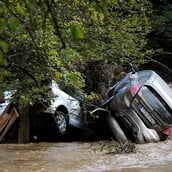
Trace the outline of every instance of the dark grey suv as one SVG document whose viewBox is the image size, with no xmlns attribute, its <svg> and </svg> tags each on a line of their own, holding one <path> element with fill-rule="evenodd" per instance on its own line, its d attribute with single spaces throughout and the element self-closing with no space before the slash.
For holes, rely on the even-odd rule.
<svg viewBox="0 0 172 172">
<path fill-rule="evenodd" d="M 109 97 L 107 101 L 101 107 L 108 107 L 111 113 L 107 120 L 112 131 L 119 139 L 125 141 L 128 135 L 134 137 L 135 141 L 138 143 L 156 142 L 165 139 L 168 135 L 172 135 L 172 89 L 168 85 L 158 74 L 151 70 L 142 70 L 144 71 L 130 72 L 121 80 L 112 87 L 110 89 L 109 94 L 108 92 Z M 119 125 L 120 126 L 116 126 L 116 120 Z"/>
</svg>

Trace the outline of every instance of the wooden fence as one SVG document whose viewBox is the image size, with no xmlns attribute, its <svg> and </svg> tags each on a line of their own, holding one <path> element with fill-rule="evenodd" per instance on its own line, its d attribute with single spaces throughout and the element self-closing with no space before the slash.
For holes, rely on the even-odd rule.
<svg viewBox="0 0 172 172">
<path fill-rule="evenodd" d="M 16 120 L 19 116 L 19 114 L 16 109 L 15 106 L 14 106 L 11 104 L 9 104 L 4 111 L 0 116 L 0 141 L 2 141 L 4 137 L 7 133 L 8 131 L 12 126 Z"/>
</svg>

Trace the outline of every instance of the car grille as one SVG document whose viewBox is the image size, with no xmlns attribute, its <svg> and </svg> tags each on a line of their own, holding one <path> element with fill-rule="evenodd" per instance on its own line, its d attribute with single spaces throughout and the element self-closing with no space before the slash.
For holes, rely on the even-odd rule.
<svg viewBox="0 0 172 172">
<path fill-rule="evenodd" d="M 141 104 L 139 104 L 137 108 L 142 115 L 147 119 L 152 126 L 154 126 L 156 123 L 155 119 L 152 117 L 151 113 L 147 111 L 145 107 Z"/>
<path fill-rule="evenodd" d="M 155 116 L 153 117 L 151 112 L 153 112 L 153 109 L 152 109 L 142 101 L 138 95 L 137 95 L 133 101 L 132 103 L 132 107 L 134 110 L 142 120 L 148 128 L 158 128 L 158 125 L 156 119 L 155 121 Z"/>
<path fill-rule="evenodd" d="M 132 107 L 134 110 L 142 120 L 145 124 L 147 127 L 152 128 L 156 128 L 158 127 L 157 122 L 153 116 L 152 117 L 151 109 L 142 101 L 141 100 L 139 97 L 140 96 L 136 96 L 132 103 Z"/>
</svg>

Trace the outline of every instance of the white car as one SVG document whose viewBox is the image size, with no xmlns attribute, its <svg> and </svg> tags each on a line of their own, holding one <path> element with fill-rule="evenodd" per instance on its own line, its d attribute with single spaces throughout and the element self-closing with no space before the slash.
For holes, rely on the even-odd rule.
<svg viewBox="0 0 172 172">
<path fill-rule="evenodd" d="M 57 127 L 58 131 L 60 134 L 64 134 L 67 132 L 68 126 L 69 125 L 82 129 L 84 127 L 84 123 L 83 118 L 81 114 L 81 110 L 79 101 L 65 92 L 60 89 L 58 84 L 53 80 L 51 80 L 50 87 L 52 94 L 53 92 L 54 97 L 51 101 L 51 103 L 49 107 L 43 112 L 45 113 L 52 114 L 55 120 Z"/>
<path fill-rule="evenodd" d="M 78 100 L 68 94 L 60 89 L 59 86 L 55 80 L 51 80 L 50 84 L 49 85 L 51 93 L 53 94 L 50 105 L 49 104 L 46 108 L 42 108 L 45 110 L 39 112 L 38 115 L 39 116 L 43 115 L 50 116 L 48 115 L 53 116 L 54 122 L 55 120 L 56 127 L 60 135 L 61 134 L 62 135 L 67 133 L 70 125 L 74 127 L 83 129 L 84 127 L 84 121 L 81 112 L 80 104 Z M 0 116 L 10 102 L 11 96 L 12 98 L 12 93 L 8 91 L 6 91 L 5 90 L 3 99 L 0 103 Z M 37 109 L 38 108 L 34 109 L 34 107 L 32 113 L 35 114 Z M 33 120 L 37 120 L 36 119 L 33 115 Z"/>
</svg>

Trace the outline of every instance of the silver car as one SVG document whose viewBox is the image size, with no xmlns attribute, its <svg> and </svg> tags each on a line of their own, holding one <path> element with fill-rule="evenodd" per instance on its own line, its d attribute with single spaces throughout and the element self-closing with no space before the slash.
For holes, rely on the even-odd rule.
<svg viewBox="0 0 172 172">
<path fill-rule="evenodd" d="M 68 125 L 82 129 L 84 128 L 84 124 L 83 117 L 81 113 L 81 111 L 80 102 L 76 99 L 65 92 L 59 88 L 59 86 L 56 81 L 52 80 L 51 81 L 50 86 L 50 90 L 53 95 L 53 99 L 52 99 L 49 107 L 42 113 L 52 114 L 55 120 L 59 134 L 66 134 L 68 127 Z"/>
<path fill-rule="evenodd" d="M 110 118 L 108 120 L 110 126 L 113 131 L 115 127 L 115 125 L 112 119 L 116 119 L 119 125 L 118 130 L 120 126 L 121 128 L 120 132 L 124 131 L 123 136 L 118 131 L 114 133 L 120 137 L 129 136 L 133 137 L 136 142 L 139 143 L 157 142 L 165 139 L 168 135 L 172 135 L 172 89 L 168 85 L 158 74 L 151 70 L 142 70 L 144 71 L 131 72 L 126 75 L 123 79 L 110 88 L 108 100 L 101 107 L 106 107 L 110 110 L 111 114 Z"/>
<path fill-rule="evenodd" d="M 42 103 L 37 103 L 42 106 L 41 107 L 36 105 L 31 111 L 31 120 L 33 119 L 32 123 L 38 123 L 37 119 L 41 119 L 41 115 L 43 116 L 47 116 L 47 119 L 46 117 L 47 120 L 49 116 L 53 118 L 56 125 L 57 132 L 62 135 L 67 133 L 69 128 L 71 128 L 68 126 L 71 126 L 82 129 L 84 128 L 84 121 L 81 112 L 80 102 L 76 99 L 60 89 L 58 84 L 55 80 L 51 80 L 49 84 L 49 89 L 52 95 L 50 104 L 48 106 L 44 106 L 44 104 Z M 0 116 L 6 108 L 9 103 L 11 102 L 12 94 L 9 90 L 4 92 L 4 97 L 3 101 L 0 102 Z M 37 128 L 37 124 L 35 124 L 36 129 Z M 49 125 L 53 125 L 50 122 Z M 32 119 L 32 114 L 33 114 L 33 118 Z M 33 128 L 34 128 L 34 124 L 33 124 Z"/>
</svg>

